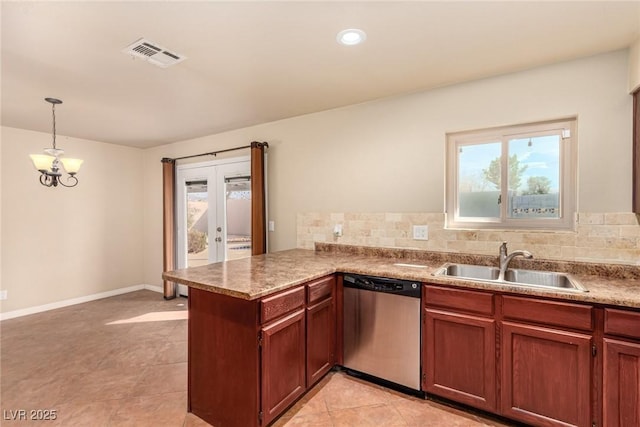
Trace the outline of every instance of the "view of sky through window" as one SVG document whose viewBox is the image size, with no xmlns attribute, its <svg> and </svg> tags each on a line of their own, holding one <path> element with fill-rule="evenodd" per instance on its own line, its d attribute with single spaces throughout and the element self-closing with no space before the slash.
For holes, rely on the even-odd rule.
<svg viewBox="0 0 640 427">
<path fill-rule="evenodd" d="M 520 164 L 527 167 L 522 173 L 522 184 L 518 189 L 522 191 L 526 191 L 529 178 L 536 177 L 543 177 L 548 179 L 550 193 L 556 193 L 559 191 L 560 147 L 560 139 L 558 135 L 551 135 L 546 136 L 509 140 L 509 156 L 516 155 Z"/>
<path fill-rule="evenodd" d="M 549 185 L 549 192 L 554 193 L 559 192 L 560 162 L 560 137 L 555 135 L 527 138 L 513 139 L 509 141 L 509 156 L 510 160 L 516 156 L 521 171 L 520 184 L 517 188 L 509 188 L 521 192 L 525 192 L 529 189 L 527 185 L 530 178 L 540 177 L 547 178 Z M 467 192 L 499 190 L 499 182 L 493 182 L 487 176 L 487 171 L 491 171 L 491 163 L 501 157 L 501 142 L 490 142 L 473 145 L 466 145 L 460 148 L 459 157 L 459 190 Z M 499 177 L 499 169 L 495 169 L 498 177 Z"/>
</svg>

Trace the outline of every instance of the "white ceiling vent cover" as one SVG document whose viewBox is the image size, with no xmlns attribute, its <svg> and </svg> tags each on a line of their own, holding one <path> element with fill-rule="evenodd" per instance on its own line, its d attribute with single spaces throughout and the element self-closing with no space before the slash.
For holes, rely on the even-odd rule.
<svg viewBox="0 0 640 427">
<path fill-rule="evenodd" d="M 142 38 L 123 49 L 122 52 L 127 54 L 135 58 L 140 58 L 159 67 L 164 68 L 174 65 L 186 59 L 186 56 L 169 51 L 158 44 Z"/>
</svg>

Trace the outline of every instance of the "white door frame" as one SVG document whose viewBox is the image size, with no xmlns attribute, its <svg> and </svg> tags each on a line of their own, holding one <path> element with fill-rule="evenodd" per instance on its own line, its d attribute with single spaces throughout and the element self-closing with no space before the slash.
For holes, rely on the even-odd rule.
<svg viewBox="0 0 640 427">
<path fill-rule="evenodd" d="M 176 203 L 175 207 L 176 227 L 176 258 L 177 268 L 185 268 L 187 264 L 187 245 L 186 222 L 187 217 L 186 204 L 186 181 L 202 179 L 207 181 L 208 200 L 209 204 L 208 219 L 210 237 L 209 248 L 209 263 L 223 261 L 226 257 L 226 232 L 221 233 L 222 245 L 218 245 L 214 240 L 216 227 L 226 227 L 226 211 L 225 207 L 226 199 L 224 189 L 224 179 L 228 177 L 246 175 L 250 175 L 250 156 L 238 157 L 180 165 L 176 166 Z M 179 286 L 179 293 L 186 296 L 186 287 Z"/>
</svg>

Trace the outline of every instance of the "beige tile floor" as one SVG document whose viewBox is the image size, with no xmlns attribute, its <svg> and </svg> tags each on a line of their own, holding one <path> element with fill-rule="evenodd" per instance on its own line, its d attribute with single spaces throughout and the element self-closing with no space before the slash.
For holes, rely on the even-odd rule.
<svg viewBox="0 0 640 427">
<path fill-rule="evenodd" d="M 165 301 L 159 294 L 149 291 L 139 291 L 123 295 L 0 322 L 0 425 L 5 426 L 165 426 L 180 427 L 209 426 L 203 420 L 186 412 L 187 388 L 187 349 L 186 299 Z M 441 404 L 404 395 L 335 372 L 329 374 L 276 422 L 277 426 L 504 426 L 495 420 L 464 412 Z M 42 410 L 33 414 L 43 416 L 55 412 L 55 420 L 18 420 L 22 409 L 28 419 L 32 410 Z"/>
</svg>

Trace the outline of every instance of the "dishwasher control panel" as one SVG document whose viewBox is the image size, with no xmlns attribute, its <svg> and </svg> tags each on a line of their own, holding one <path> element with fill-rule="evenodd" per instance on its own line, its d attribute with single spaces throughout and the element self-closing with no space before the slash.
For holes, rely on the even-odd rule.
<svg viewBox="0 0 640 427">
<path fill-rule="evenodd" d="M 351 274 L 345 274 L 343 278 L 343 286 L 348 287 L 373 291 L 376 292 L 381 292 L 390 293 L 420 298 L 420 294 L 421 286 L 420 282 L 414 281 L 394 279 L 380 277 Z"/>
</svg>

